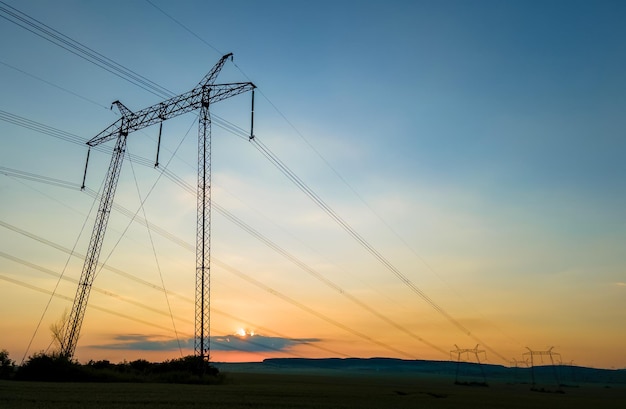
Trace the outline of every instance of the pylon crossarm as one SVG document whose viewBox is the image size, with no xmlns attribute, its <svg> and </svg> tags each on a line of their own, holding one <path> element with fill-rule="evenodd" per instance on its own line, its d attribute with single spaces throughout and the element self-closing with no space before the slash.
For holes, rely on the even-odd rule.
<svg viewBox="0 0 626 409">
<path fill-rule="evenodd" d="M 121 131 L 127 134 L 195 110 L 200 108 L 203 104 L 203 96 L 208 94 L 209 98 L 208 103 L 212 104 L 242 93 L 249 91 L 255 88 L 254 84 L 250 82 L 238 83 L 223 84 L 199 86 L 190 91 L 174 97 L 139 111 L 132 113 L 124 122 L 122 117 L 102 131 L 86 143 L 90 146 L 95 146 L 108 141 L 116 137 Z"/>
</svg>

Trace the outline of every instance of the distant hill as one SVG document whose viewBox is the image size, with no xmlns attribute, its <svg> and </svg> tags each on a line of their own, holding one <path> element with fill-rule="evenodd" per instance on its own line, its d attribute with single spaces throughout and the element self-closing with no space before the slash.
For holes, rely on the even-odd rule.
<svg viewBox="0 0 626 409">
<path fill-rule="evenodd" d="M 214 364 L 222 371 L 287 372 L 292 371 L 313 373 L 318 372 L 348 373 L 365 375 L 369 374 L 406 375 L 423 375 L 441 377 L 447 377 L 464 381 L 479 381 L 484 378 L 487 382 L 505 382 L 530 383 L 534 372 L 535 381 L 539 383 L 554 384 L 558 383 L 565 386 L 573 386 L 583 383 L 626 384 L 626 370 L 619 370 L 599 369 L 568 365 L 547 366 L 536 366 L 532 368 L 513 368 L 500 365 L 468 363 L 460 363 L 449 361 L 408 360 L 389 358 L 326 358 L 320 359 L 298 358 L 270 358 L 258 363 L 246 363 L 236 364 L 230 363 Z"/>
</svg>

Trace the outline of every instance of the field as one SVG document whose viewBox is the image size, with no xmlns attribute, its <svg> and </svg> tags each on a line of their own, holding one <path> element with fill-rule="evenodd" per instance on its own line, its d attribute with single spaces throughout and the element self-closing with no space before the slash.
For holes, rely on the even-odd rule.
<svg viewBox="0 0 626 409">
<path fill-rule="evenodd" d="M 245 408 L 535 408 L 626 408 L 626 385 L 585 384 L 564 389 L 564 393 L 546 393 L 530 391 L 530 385 L 519 383 L 490 383 L 488 387 L 455 385 L 448 377 L 427 376 L 416 374 L 358 374 L 352 373 L 276 371 L 272 373 L 242 372 L 226 373 L 225 383 L 217 385 L 194 385 L 131 383 L 53 383 L 0 381 L 0 407 L 25 409 L 36 408 L 66 409 L 77 408 L 127 408 L 148 407 L 152 409 L 167 408 L 226 408 L 230 409 Z"/>
</svg>

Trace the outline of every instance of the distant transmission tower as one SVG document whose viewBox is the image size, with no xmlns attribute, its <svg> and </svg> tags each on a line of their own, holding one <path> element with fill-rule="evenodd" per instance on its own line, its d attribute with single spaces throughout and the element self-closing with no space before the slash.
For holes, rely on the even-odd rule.
<svg viewBox="0 0 626 409">
<path fill-rule="evenodd" d="M 509 362 L 512 366 L 514 372 L 514 376 L 516 381 L 518 380 L 518 375 L 521 368 L 528 368 L 530 364 L 529 360 L 527 358 L 523 360 L 518 360 L 514 358 Z"/>
<path fill-rule="evenodd" d="M 457 364 L 455 378 L 455 384 L 462 384 L 459 379 L 459 372 L 461 361 L 463 355 L 468 356 L 473 355 L 480 370 L 482 377 L 482 385 L 487 385 L 485 372 L 480 359 L 480 354 L 484 355 L 486 361 L 486 350 L 478 350 L 478 343 L 474 348 L 470 349 L 460 349 L 455 343 L 456 350 L 450 351 L 450 356 L 452 360 L 453 354 L 456 354 L 456 360 Z"/>
<path fill-rule="evenodd" d="M 171 98 L 134 113 L 118 101 L 114 101 L 122 117 L 86 143 L 90 148 L 115 138 L 116 142 L 107 174 L 88 249 L 69 320 L 63 334 L 61 353 L 71 358 L 74 354 L 85 313 L 88 299 L 94 278 L 120 172 L 126 146 L 127 136 L 133 132 L 195 110 L 199 109 L 197 215 L 195 307 L 195 333 L 194 354 L 204 360 L 208 360 L 210 349 L 210 246 L 211 224 L 211 122 L 209 105 L 248 91 L 252 91 L 252 115 L 254 111 L 254 84 L 250 82 L 221 84 L 214 83 L 226 61 L 233 57 L 231 53 L 223 56 L 205 77 L 190 91 Z M 88 151 L 82 188 L 84 187 L 89 157 Z M 252 117 L 250 138 L 253 139 L 253 115 Z"/>
<path fill-rule="evenodd" d="M 529 362 L 528 359 L 522 360 L 518 360 L 515 358 L 513 358 L 510 362 L 510 363 L 514 368 L 527 367 L 529 366 Z"/>
<path fill-rule="evenodd" d="M 550 360 L 551 365 L 558 390 L 560 391 L 561 384 L 558 373 L 554 358 L 558 358 L 558 362 L 561 363 L 561 356 L 559 353 L 553 352 L 553 346 L 546 350 L 532 350 L 527 347 L 525 348 L 529 350 L 522 355 L 526 356 L 530 356 L 530 361 L 532 384 L 532 388 L 535 389 L 537 384 L 537 377 L 535 371 L 535 357 L 539 357 L 543 364 L 543 357 L 548 356 Z"/>
</svg>

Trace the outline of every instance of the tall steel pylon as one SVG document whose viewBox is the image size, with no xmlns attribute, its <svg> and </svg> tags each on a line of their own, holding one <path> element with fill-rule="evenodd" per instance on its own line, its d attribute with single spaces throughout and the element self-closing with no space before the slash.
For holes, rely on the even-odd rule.
<svg viewBox="0 0 626 409">
<path fill-rule="evenodd" d="M 114 102 L 122 117 L 86 143 L 90 148 L 113 139 L 117 139 L 107 174 L 92 234 L 73 305 L 67 324 L 64 330 L 60 353 L 69 358 L 73 357 L 84 318 L 91 288 L 94 280 L 103 241 L 122 165 L 128 135 L 133 132 L 195 110 L 200 109 L 198 140 L 198 169 L 197 208 L 195 336 L 194 353 L 203 360 L 208 360 L 210 351 L 210 248 L 211 226 L 211 123 L 209 107 L 217 102 L 248 91 L 252 91 L 252 100 L 254 104 L 254 84 L 250 82 L 219 84 L 215 84 L 215 80 L 228 59 L 233 57 L 231 52 L 221 58 L 218 62 L 192 90 L 136 112 L 131 111 L 118 101 Z M 85 170 L 86 174 L 89 156 L 88 152 Z"/>
</svg>

